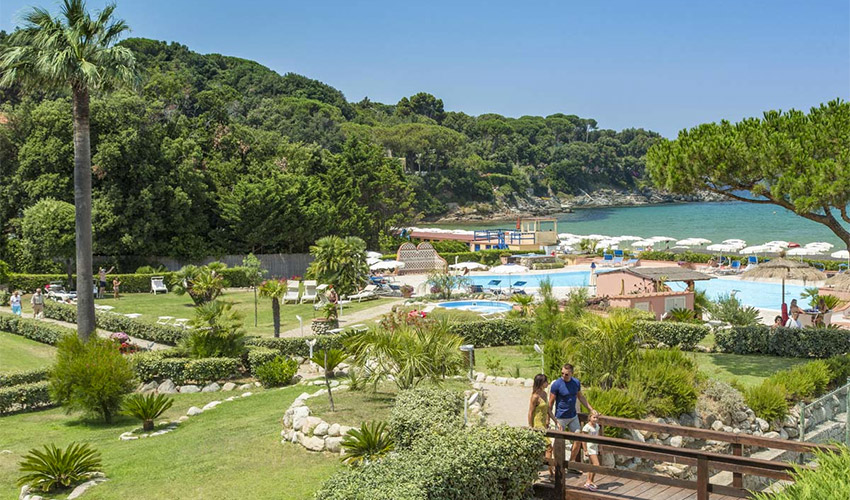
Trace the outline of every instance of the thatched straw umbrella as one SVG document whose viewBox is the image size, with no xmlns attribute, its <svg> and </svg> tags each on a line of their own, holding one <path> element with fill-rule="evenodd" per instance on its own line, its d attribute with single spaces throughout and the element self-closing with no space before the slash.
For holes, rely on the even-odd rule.
<svg viewBox="0 0 850 500">
<path fill-rule="evenodd" d="M 840 274 L 837 274 L 829 279 L 825 282 L 825 286 L 841 292 L 850 292 L 850 273 L 844 273 Z"/>
<path fill-rule="evenodd" d="M 781 278 L 782 282 L 782 304 L 785 304 L 785 279 L 795 279 L 809 281 L 820 281 L 826 279 L 826 275 L 822 272 L 812 267 L 805 263 L 790 260 L 783 258 L 776 258 L 758 265 L 742 274 L 742 278 L 756 279 L 773 278 L 771 279 Z"/>
</svg>

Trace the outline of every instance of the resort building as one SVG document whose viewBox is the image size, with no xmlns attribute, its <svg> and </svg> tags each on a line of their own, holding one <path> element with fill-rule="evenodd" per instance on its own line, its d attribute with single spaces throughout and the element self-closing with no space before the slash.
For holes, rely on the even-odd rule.
<svg viewBox="0 0 850 500">
<path fill-rule="evenodd" d="M 557 218 L 526 218 L 528 219 L 518 219 L 515 229 L 490 229 L 473 231 L 421 229 L 415 228 L 407 234 L 412 238 L 427 242 L 446 241 L 460 241 L 469 245 L 470 251 L 476 251 L 494 249 L 501 249 L 521 251 L 534 251 L 558 245 Z"/>
<path fill-rule="evenodd" d="M 597 296 L 607 298 L 611 307 L 633 308 L 653 312 L 658 320 L 666 313 L 674 309 L 694 309 L 694 282 L 713 278 L 706 274 L 678 267 L 630 267 L 599 271 L 596 278 Z M 666 282 L 685 282 L 686 290 L 676 291 L 667 286 Z"/>
</svg>

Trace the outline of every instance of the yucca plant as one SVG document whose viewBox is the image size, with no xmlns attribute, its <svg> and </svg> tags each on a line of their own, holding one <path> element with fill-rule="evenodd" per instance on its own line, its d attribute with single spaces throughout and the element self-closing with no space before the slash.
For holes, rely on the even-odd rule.
<svg viewBox="0 0 850 500">
<path fill-rule="evenodd" d="M 363 422 L 360 428 L 350 430 L 341 443 L 347 454 L 341 460 L 351 465 L 357 465 L 382 458 L 395 448 L 395 443 L 389 432 L 385 422 Z"/>
<path fill-rule="evenodd" d="M 125 399 L 123 406 L 123 414 L 142 420 L 144 431 L 151 431 L 154 427 L 154 420 L 167 410 L 173 405 L 173 399 L 162 394 L 133 394 Z"/>
<path fill-rule="evenodd" d="M 17 481 L 18 487 L 28 485 L 32 488 L 47 492 L 59 489 L 66 489 L 91 478 L 95 472 L 100 472 L 102 467 L 99 453 L 87 444 L 72 443 L 65 449 L 58 448 L 54 445 L 45 445 L 43 450 L 31 449 L 20 464 L 20 471 L 24 473 Z"/>
<path fill-rule="evenodd" d="M 347 359 L 345 352 L 339 349 L 330 349 L 316 352 L 310 360 L 323 368 L 325 381 L 329 398 L 329 405 L 332 412 L 335 410 L 331 387 L 329 378 L 337 367 Z"/>
</svg>

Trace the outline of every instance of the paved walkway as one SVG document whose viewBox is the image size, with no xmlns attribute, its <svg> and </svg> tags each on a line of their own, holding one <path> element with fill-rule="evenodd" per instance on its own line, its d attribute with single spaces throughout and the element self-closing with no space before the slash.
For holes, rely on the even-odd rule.
<svg viewBox="0 0 850 500">
<path fill-rule="evenodd" d="M 513 426 L 527 426 L 528 407 L 532 389 L 526 387 L 508 386 L 500 386 L 484 383 L 485 404 L 484 410 L 488 423 L 496 425 L 501 424 L 507 424 Z"/>
<path fill-rule="evenodd" d="M 128 337 L 131 343 L 137 346 L 152 350 L 163 350 L 173 348 L 171 346 L 133 337 Z M 73 323 L 70 323 L 49 318 L 43 318 L 40 321 L 72 329 L 76 331 L 77 325 Z M 98 337 L 107 338 L 113 333 L 98 327 L 97 331 Z M 0 312 L 11 313 L 11 307 L 0 307 Z M 26 318 L 32 318 L 32 314 L 30 311 L 29 316 L 26 313 L 21 317 Z"/>
<path fill-rule="evenodd" d="M 343 313 L 340 319 L 340 327 L 344 328 L 359 324 L 363 324 L 367 326 L 374 323 L 374 320 L 385 314 L 390 312 L 395 305 L 402 304 L 404 299 L 399 298 L 388 301 L 375 306 L 352 313 L 346 312 L 348 304 L 343 304 Z M 302 337 L 301 327 L 282 332 L 280 337 Z M 304 330 L 305 336 L 312 335 L 309 321 L 305 321 Z"/>
</svg>

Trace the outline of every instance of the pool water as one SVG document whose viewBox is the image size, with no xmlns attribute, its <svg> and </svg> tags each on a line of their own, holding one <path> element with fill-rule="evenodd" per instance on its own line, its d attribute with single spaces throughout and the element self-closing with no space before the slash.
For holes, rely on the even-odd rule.
<svg viewBox="0 0 850 500">
<path fill-rule="evenodd" d="M 695 285 L 697 289 L 706 291 L 709 299 L 713 300 L 722 295 L 728 295 L 735 291 L 735 296 L 745 305 L 766 309 L 780 310 L 781 304 L 781 283 L 759 282 L 719 278 L 706 281 L 697 281 Z M 507 288 L 519 281 L 526 281 L 524 287 L 539 288 L 541 280 L 549 279 L 553 287 L 579 287 L 588 286 L 591 273 L 580 271 L 542 274 L 480 275 L 470 276 L 471 283 L 485 288 Z M 796 299 L 803 304 L 809 303 L 800 297 L 806 287 L 798 285 L 785 284 L 785 299 L 789 304 L 792 299 Z M 669 282 L 668 285 L 674 290 L 683 290 L 686 284 L 678 282 Z M 499 284 L 493 285 L 489 284 L 491 280 L 500 280 Z"/>
<path fill-rule="evenodd" d="M 484 314 L 489 313 L 506 312 L 512 310 L 512 304 L 493 301 L 483 301 L 463 301 L 445 302 L 437 304 L 439 307 L 462 310 L 480 313 Z"/>
</svg>

